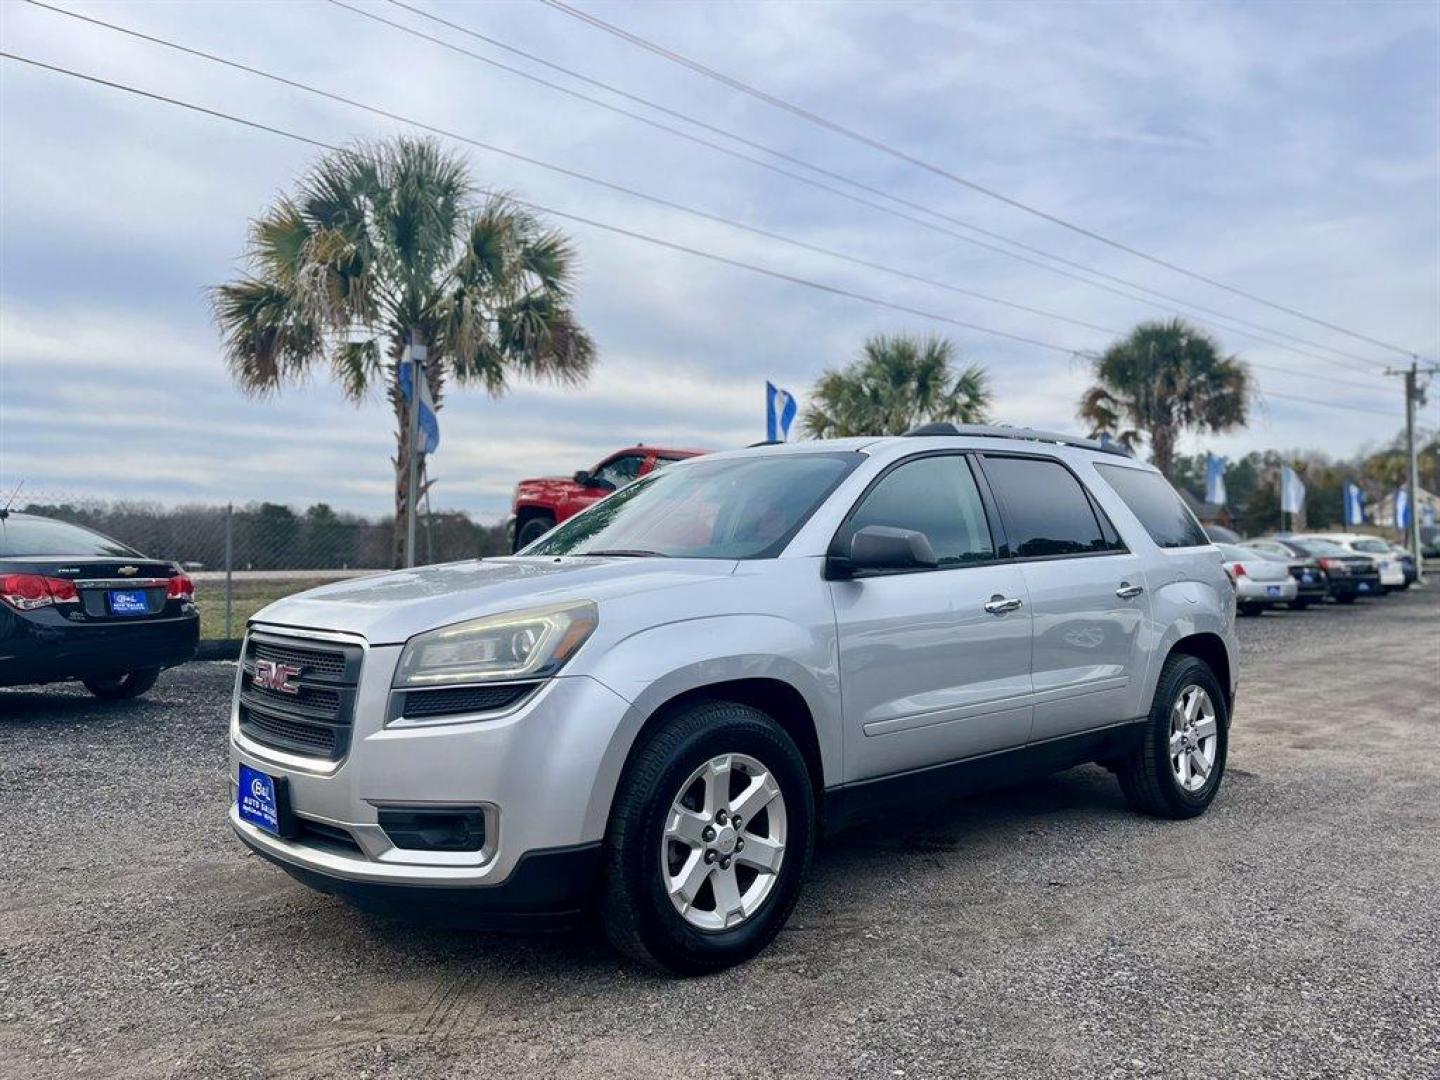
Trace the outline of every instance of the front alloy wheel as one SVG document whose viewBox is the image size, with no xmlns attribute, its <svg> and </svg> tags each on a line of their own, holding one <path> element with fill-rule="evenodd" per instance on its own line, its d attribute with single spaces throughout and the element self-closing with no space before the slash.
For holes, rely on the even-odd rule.
<svg viewBox="0 0 1440 1080">
<path fill-rule="evenodd" d="M 785 856 L 787 821 L 784 796 L 772 774 L 756 759 L 742 754 L 723 754 L 710 759 L 691 773 L 672 802 L 665 829 L 662 854 L 666 890 L 676 911 L 691 925 L 703 931 L 724 930 L 739 925 L 758 910 L 772 892 Z"/>
<path fill-rule="evenodd" d="M 710 973 L 746 960 L 764 948 L 780 930 L 793 909 L 813 849 L 815 795 L 806 761 L 790 734 L 771 716 L 747 704 L 707 699 L 682 706 L 643 735 L 621 777 L 606 835 L 600 913 L 605 934 L 618 949 L 646 964 L 682 974 Z"/>
</svg>

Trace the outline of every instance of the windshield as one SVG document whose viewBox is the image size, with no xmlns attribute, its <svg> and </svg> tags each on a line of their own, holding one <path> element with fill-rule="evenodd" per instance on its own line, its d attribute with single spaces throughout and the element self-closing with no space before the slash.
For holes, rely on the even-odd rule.
<svg viewBox="0 0 1440 1080">
<path fill-rule="evenodd" d="M 20 557 L 24 556 L 55 557 L 110 556 L 125 558 L 140 557 L 136 551 L 114 540 L 82 527 L 46 518 L 12 515 L 0 520 L 0 557 Z"/>
<path fill-rule="evenodd" d="M 554 529 L 522 552 L 529 556 L 603 555 L 741 559 L 774 557 L 844 477 L 863 460 L 858 453 L 772 454 L 724 459 L 700 459 L 679 463 L 630 485 Z"/>
</svg>

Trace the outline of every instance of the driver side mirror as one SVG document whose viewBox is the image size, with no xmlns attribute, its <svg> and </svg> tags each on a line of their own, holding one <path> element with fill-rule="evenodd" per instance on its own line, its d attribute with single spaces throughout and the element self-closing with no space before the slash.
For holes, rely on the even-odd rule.
<svg viewBox="0 0 1440 1080">
<path fill-rule="evenodd" d="M 938 567 L 939 562 L 926 535 L 920 531 L 884 526 L 867 526 L 854 533 L 850 540 L 848 554 L 833 553 L 827 558 L 826 576 L 832 578 L 850 578 L 867 574 Z"/>
</svg>

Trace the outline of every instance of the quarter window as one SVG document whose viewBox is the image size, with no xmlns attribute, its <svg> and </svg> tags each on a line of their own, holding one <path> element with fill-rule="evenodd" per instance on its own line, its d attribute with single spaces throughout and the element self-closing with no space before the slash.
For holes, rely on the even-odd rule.
<svg viewBox="0 0 1440 1080">
<path fill-rule="evenodd" d="M 1198 521 L 1164 477 L 1157 472 L 1097 463 L 1096 468 L 1140 522 L 1158 546 L 1166 549 L 1209 545 L 1210 541 Z"/>
<path fill-rule="evenodd" d="M 908 529 L 924 533 L 942 566 L 994 560 L 995 550 L 976 483 L 966 460 L 957 454 L 919 458 L 898 466 L 882 478 L 868 493 L 848 521 L 841 539 L 845 544 L 858 529 L 876 525 Z"/>
<path fill-rule="evenodd" d="M 986 455 L 983 470 L 994 488 L 1003 508 L 1007 535 L 1012 555 L 1023 558 L 1062 556 L 1120 550 L 1119 536 L 1107 536 L 1108 530 L 1102 528 L 1088 495 L 1071 472 L 1057 461 L 1043 459 Z"/>
</svg>

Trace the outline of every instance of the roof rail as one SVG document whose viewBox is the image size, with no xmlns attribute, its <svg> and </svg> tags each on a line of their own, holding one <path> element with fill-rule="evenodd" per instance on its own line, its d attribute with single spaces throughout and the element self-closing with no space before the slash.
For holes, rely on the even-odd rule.
<svg viewBox="0 0 1440 1080">
<path fill-rule="evenodd" d="M 905 433 L 906 437 L 955 436 L 1003 438 L 1051 443 L 1126 457 L 1133 457 L 1132 451 L 1114 440 L 1103 441 L 1006 425 L 958 425 L 951 422 L 930 422 L 916 427 Z"/>
</svg>

